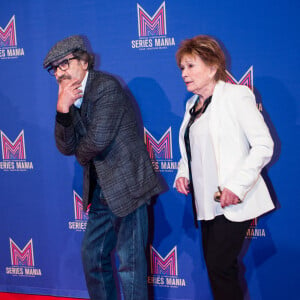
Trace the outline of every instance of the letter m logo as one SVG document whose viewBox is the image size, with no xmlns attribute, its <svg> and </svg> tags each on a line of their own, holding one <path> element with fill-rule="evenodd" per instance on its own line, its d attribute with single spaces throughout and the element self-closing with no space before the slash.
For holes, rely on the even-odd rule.
<svg viewBox="0 0 300 300">
<path fill-rule="evenodd" d="M 12 17 L 5 28 L 0 27 L 0 47 L 6 47 L 13 46 L 17 46 L 16 30 L 15 21 L 15 16 L 13 15 Z"/>
<path fill-rule="evenodd" d="M 166 15 L 165 2 L 163 2 L 152 17 L 138 4 L 137 3 L 138 25 L 138 31 L 139 37 L 156 36 L 160 36 L 165 35 L 167 34 L 166 25 Z"/>
<path fill-rule="evenodd" d="M 11 262 L 12 266 L 34 266 L 33 246 L 32 238 L 28 243 L 27 243 L 25 247 L 21 250 L 15 242 L 10 238 L 10 244 Z"/>
<path fill-rule="evenodd" d="M 78 220 L 87 220 L 88 218 L 88 213 L 85 213 L 83 210 L 83 202 L 81 197 L 74 191 L 73 190 L 74 203 L 74 207 L 75 219 Z"/>
<path fill-rule="evenodd" d="M 251 66 L 246 72 L 240 80 L 238 82 L 227 70 L 227 78 L 226 82 L 228 82 L 234 84 L 244 85 L 248 86 L 253 92 L 253 66 Z"/>
<path fill-rule="evenodd" d="M 164 258 L 157 252 L 153 246 L 150 246 L 150 250 L 151 270 L 151 274 L 160 275 L 178 276 L 177 261 L 177 249 L 176 245 Z"/>
<path fill-rule="evenodd" d="M 173 158 L 172 149 L 172 136 L 171 127 L 169 127 L 169 128 L 164 134 L 158 142 L 146 128 L 144 128 L 144 140 L 148 150 L 150 157 L 150 159 L 156 159 L 169 160 Z"/>
<path fill-rule="evenodd" d="M 3 160 L 25 160 L 26 158 L 25 147 L 24 134 L 24 130 L 22 130 L 14 142 L 12 142 L 1 130 L 1 136 L 2 154 Z"/>
<path fill-rule="evenodd" d="M 250 226 L 250 227 L 255 228 L 257 225 L 257 218 L 254 218 L 251 223 Z"/>
</svg>

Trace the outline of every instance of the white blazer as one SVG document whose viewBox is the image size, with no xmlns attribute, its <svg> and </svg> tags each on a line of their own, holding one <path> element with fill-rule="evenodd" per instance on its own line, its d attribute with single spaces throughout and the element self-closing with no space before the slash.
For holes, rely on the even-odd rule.
<svg viewBox="0 0 300 300">
<path fill-rule="evenodd" d="M 269 194 L 265 183 L 260 174 L 262 169 L 270 160 L 272 156 L 274 144 L 263 118 L 256 105 L 255 96 L 247 86 L 234 85 L 220 81 L 215 86 L 211 103 L 211 109 L 209 117 L 209 130 L 211 135 L 218 171 L 218 183 L 221 189 L 226 188 L 230 190 L 234 193 L 242 200 L 242 204 L 232 205 L 224 208 L 224 214 L 226 218 L 232 221 L 245 221 L 259 216 L 273 209 L 274 205 Z M 197 99 L 196 94 L 187 101 L 186 110 L 179 134 L 179 143 L 181 155 L 181 159 L 178 165 L 178 171 L 175 180 L 180 177 L 184 177 L 189 178 L 188 162 L 185 148 L 184 137 L 185 130 L 190 117 L 189 111 Z"/>
</svg>

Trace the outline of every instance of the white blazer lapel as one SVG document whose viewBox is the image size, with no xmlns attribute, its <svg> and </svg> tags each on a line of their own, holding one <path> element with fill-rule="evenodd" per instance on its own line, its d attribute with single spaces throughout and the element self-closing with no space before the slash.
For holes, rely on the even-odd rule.
<svg viewBox="0 0 300 300">
<path fill-rule="evenodd" d="M 214 90 L 212 99 L 211 104 L 211 108 L 209 124 L 210 131 L 216 158 L 217 165 L 219 166 L 220 161 L 219 136 L 219 130 L 221 114 L 222 91 L 225 83 L 223 81 L 219 81 L 216 85 Z"/>
</svg>

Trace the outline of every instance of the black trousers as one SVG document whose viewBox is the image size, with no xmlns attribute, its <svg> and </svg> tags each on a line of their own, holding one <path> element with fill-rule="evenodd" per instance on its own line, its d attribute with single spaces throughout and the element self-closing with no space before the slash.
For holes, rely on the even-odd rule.
<svg viewBox="0 0 300 300">
<path fill-rule="evenodd" d="M 202 235 L 203 250 L 209 278 L 213 294 L 215 300 L 243 300 L 243 292 L 239 280 L 239 276 L 238 257 L 242 248 L 245 236 L 252 220 L 248 220 L 243 222 L 234 222 L 227 220 L 223 215 L 219 215 L 215 219 L 207 221 L 201 221 Z"/>
</svg>

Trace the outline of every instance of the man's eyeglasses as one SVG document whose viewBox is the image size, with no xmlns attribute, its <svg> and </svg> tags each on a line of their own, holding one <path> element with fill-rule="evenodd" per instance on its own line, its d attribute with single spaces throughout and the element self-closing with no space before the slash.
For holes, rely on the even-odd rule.
<svg viewBox="0 0 300 300">
<path fill-rule="evenodd" d="M 69 61 L 74 59 L 78 59 L 78 57 L 73 57 L 65 59 L 58 64 L 59 65 L 54 65 L 50 66 L 47 70 L 48 71 L 50 75 L 54 76 L 57 70 L 58 67 L 61 71 L 65 71 L 68 70 L 69 66 Z"/>
</svg>

